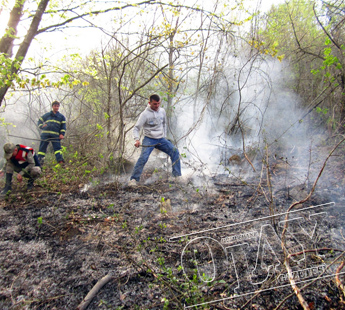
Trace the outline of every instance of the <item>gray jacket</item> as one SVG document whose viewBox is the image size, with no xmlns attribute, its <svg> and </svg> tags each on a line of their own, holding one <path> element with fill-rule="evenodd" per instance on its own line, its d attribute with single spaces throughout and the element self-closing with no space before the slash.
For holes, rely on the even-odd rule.
<svg viewBox="0 0 345 310">
<path fill-rule="evenodd" d="M 139 140 L 140 132 L 141 128 L 143 128 L 144 136 L 155 139 L 158 139 L 166 137 L 166 113 L 163 108 L 159 107 L 158 111 L 152 110 L 149 105 L 140 115 L 138 120 L 133 129 L 133 134 L 134 140 Z"/>
</svg>

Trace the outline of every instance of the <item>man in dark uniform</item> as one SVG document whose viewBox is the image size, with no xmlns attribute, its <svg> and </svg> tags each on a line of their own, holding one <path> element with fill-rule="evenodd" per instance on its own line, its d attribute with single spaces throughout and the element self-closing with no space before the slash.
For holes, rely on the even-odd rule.
<svg viewBox="0 0 345 310">
<path fill-rule="evenodd" d="M 57 101 L 52 102 L 52 111 L 48 112 L 38 119 L 38 127 L 42 130 L 41 135 L 41 141 L 38 153 L 38 158 L 41 164 L 43 164 L 46 153 L 47 148 L 50 142 L 52 143 L 56 160 L 59 164 L 64 163 L 63 154 L 62 156 L 61 140 L 63 139 L 66 132 L 66 120 L 64 115 L 59 112 L 60 103 Z"/>
</svg>

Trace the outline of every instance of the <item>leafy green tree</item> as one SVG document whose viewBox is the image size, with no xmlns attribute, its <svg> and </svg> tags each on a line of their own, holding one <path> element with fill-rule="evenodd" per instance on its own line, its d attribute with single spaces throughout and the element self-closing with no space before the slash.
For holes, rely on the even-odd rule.
<svg viewBox="0 0 345 310">
<path fill-rule="evenodd" d="M 344 4 L 338 1 L 324 1 L 320 2 L 291 0 L 280 5 L 272 7 L 267 16 L 259 34 L 257 40 L 253 40 L 253 46 L 262 52 L 288 61 L 294 75 L 294 84 L 289 86 L 296 91 L 304 100 L 304 105 L 309 113 L 313 111 L 320 112 L 321 120 L 326 121 L 330 128 L 342 130 L 345 119 L 344 79 L 344 33 L 343 29 L 344 17 Z"/>
<path fill-rule="evenodd" d="M 143 106 L 141 104 L 147 100 L 148 93 L 158 92 L 168 104 L 168 113 L 173 111 L 174 105 L 179 99 L 178 95 L 194 96 L 195 115 L 194 124 L 186 131 L 187 135 L 194 130 L 201 121 L 215 91 L 218 76 L 223 74 L 221 69 L 224 58 L 235 46 L 228 43 L 232 41 L 236 26 L 241 27 L 245 19 L 250 20 L 250 14 L 243 18 L 236 15 L 237 5 L 233 5 L 228 1 L 217 1 L 207 10 L 199 6 L 189 7 L 182 2 L 167 3 L 146 1 L 139 4 L 141 6 L 129 5 L 121 8 L 132 8 L 130 17 L 115 19 L 113 23 L 102 29 L 106 39 L 99 50 L 94 51 L 85 59 L 80 59 L 78 55 L 68 55 L 59 63 L 54 64 L 54 78 L 63 76 L 58 82 L 52 84 L 41 68 L 38 64 L 35 73 L 38 77 L 29 81 L 20 77 L 20 67 L 18 71 L 18 84 L 12 83 L 13 87 L 30 85 L 40 91 L 45 87 L 53 86 L 61 89 L 60 95 L 64 92 L 64 105 L 70 111 L 68 136 L 78 140 L 81 153 L 85 154 L 92 149 L 104 148 L 104 153 L 121 158 L 126 151 L 127 135 Z M 71 21 L 70 10 L 56 10 L 50 12 L 53 20 L 57 17 Z M 62 22 L 51 28 L 47 27 L 38 30 L 37 34 L 67 26 Z M 207 89 L 205 104 L 199 111 L 198 98 Z M 135 19 L 135 28 L 129 24 Z M 4 58 L 11 60 L 8 53 Z M 63 17 L 58 16 L 63 12 Z"/>
<path fill-rule="evenodd" d="M 126 137 L 139 113 L 138 106 L 140 106 L 140 113 L 143 107 L 142 103 L 147 101 L 147 93 L 143 91 L 167 65 L 164 61 L 162 63 L 154 61 L 154 51 L 161 40 L 142 38 L 130 45 L 123 40 L 119 40 L 116 33 L 104 48 L 99 51 L 93 51 L 82 64 L 82 68 L 77 77 L 88 82 L 88 87 L 77 86 L 78 92 L 76 96 L 79 103 L 74 109 L 76 114 L 84 116 L 78 119 L 78 127 L 85 133 L 92 131 L 97 136 L 98 146 L 103 143 L 102 151 L 108 155 L 104 157 L 111 162 L 115 160 L 120 161 L 125 155 L 127 141 Z M 90 130 L 90 125 L 98 131 Z"/>
<path fill-rule="evenodd" d="M 315 4 L 314 7 L 314 11 L 315 17 L 326 38 L 324 42 L 322 53 L 323 61 L 321 66 L 312 71 L 316 76 L 321 75 L 331 90 L 331 96 L 328 98 L 330 110 L 335 112 L 329 118 L 334 129 L 339 129 L 343 134 L 345 123 L 345 33 L 344 29 L 345 17 L 345 4 L 341 1 L 335 1 L 322 1 L 319 10 Z"/>
<path fill-rule="evenodd" d="M 272 6 L 271 10 L 269 11 L 258 35 L 258 40 L 253 42 L 255 47 L 263 53 L 276 57 L 280 60 L 284 59 L 288 61 L 293 71 L 295 84 L 291 85 L 298 93 L 304 97 L 306 102 L 311 100 L 319 93 L 319 83 L 313 83 L 310 86 L 311 71 L 315 66 L 319 66 L 322 61 L 322 56 L 320 53 L 320 47 L 323 43 L 325 38 L 318 26 L 313 13 L 313 3 L 310 1 L 298 1 L 292 0 L 276 6 Z"/>
<path fill-rule="evenodd" d="M 0 104 L 2 103 L 8 90 L 11 88 L 15 89 L 18 84 L 28 83 L 28 81 L 20 77 L 20 72 L 21 66 L 35 37 L 42 33 L 51 32 L 68 27 L 76 21 L 80 22 L 84 21 L 83 25 L 85 28 L 91 18 L 94 16 L 137 6 L 146 5 L 155 2 L 151 0 L 130 4 L 125 4 L 121 6 L 116 5 L 111 1 L 101 4 L 97 7 L 97 3 L 90 1 L 62 1 L 54 2 L 47 0 L 42 0 L 36 3 L 25 0 L 16 0 L 11 11 L 5 34 L 0 38 L 0 62 L 1 66 L 0 87 Z M 24 37 L 18 38 L 19 27 L 27 27 L 27 31 Z M 19 47 L 14 56 L 14 45 L 18 41 Z"/>
</svg>

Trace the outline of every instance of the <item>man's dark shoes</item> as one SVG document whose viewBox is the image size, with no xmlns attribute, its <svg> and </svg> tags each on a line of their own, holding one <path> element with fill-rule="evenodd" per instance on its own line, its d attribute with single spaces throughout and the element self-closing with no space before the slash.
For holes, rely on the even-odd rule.
<svg viewBox="0 0 345 310">
<path fill-rule="evenodd" d="M 4 196 L 8 194 L 12 190 L 11 186 L 5 186 L 1 193 L 1 196 Z"/>
<path fill-rule="evenodd" d="M 27 190 L 29 190 L 33 189 L 34 185 L 34 180 L 33 179 L 29 179 L 27 185 Z"/>
<path fill-rule="evenodd" d="M 7 173 L 6 174 L 6 181 L 5 186 L 2 192 L 1 193 L 2 197 L 3 195 L 7 195 L 12 189 L 11 185 L 12 183 L 12 178 L 13 174 Z"/>
</svg>

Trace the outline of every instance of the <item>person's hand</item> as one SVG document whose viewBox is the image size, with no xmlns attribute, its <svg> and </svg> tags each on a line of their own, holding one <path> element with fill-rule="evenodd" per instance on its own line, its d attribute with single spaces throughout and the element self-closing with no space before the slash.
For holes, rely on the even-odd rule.
<svg viewBox="0 0 345 310">
<path fill-rule="evenodd" d="M 1 179 L 4 175 L 5 174 L 4 171 L 0 171 L 0 177 Z"/>
<path fill-rule="evenodd" d="M 22 182 L 23 178 L 22 175 L 18 174 L 17 173 L 17 178 L 18 182 Z"/>
<path fill-rule="evenodd" d="M 135 144 L 134 144 L 136 148 L 137 146 L 137 149 L 140 145 L 140 140 L 136 140 Z"/>
<path fill-rule="evenodd" d="M 47 126 L 47 124 L 45 122 L 42 126 L 42 128 L 48 127 Z"/>
<path fill-rule="evenodd" d="M 60 140 L 64 139 L 64 135 L 60 134 L 59 136 Z"/>
</svg>

